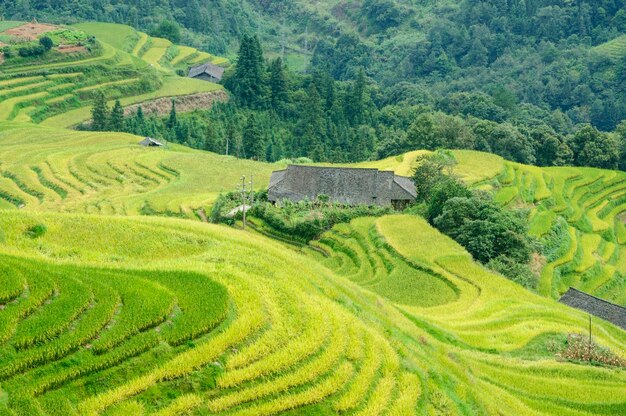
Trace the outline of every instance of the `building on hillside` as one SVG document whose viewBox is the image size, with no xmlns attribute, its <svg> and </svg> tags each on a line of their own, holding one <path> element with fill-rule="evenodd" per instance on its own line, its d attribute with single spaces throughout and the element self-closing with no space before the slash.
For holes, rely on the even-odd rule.
<svg viewBox="0 0 626 416">
<path fill-rule="evenodd" d="M 322 195 L 327 196 L 329 201 L 349 205 L 365 205 L 392 206 L 397 209 L 401 209 L 414 201 L 417 195 L 415 186 L 410 178 L 395 175 L 393 171 L 381 171 L 377 169 L 363 168 L 347 168 L 289 165 L 286 169 L 273 172 L 270 181 L 268 193 L 268 200 L 275 203 L 285 200 L 295 201 L 316 200 Z"/>
<path fill-rule="evenodd" d="M 207 63 L 190 68 L 189 72 L 188 77 L 207 81 L 217 83 L 222 79 L 225 69 L 219 66 L 215 65 L 211 63 Z"/>
<path fill-rule="evenodd" d="M 626 308 L 588 294 L 570 287 L 568 291 L 560 298 L 559 302 L 580 310 L 587 312 L 595 316 L 610 322 L 626 330 Z"/>
<path fill-rule="evenodd" d="M 149 137 L 146 137 L 138 144 L 145 147 L 160 147 L 164 144 L 154 139 Z"/>
</svg>

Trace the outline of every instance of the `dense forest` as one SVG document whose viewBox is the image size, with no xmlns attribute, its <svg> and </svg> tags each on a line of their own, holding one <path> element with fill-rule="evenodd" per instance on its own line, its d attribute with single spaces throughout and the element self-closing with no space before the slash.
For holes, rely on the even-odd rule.
<svg viewBox="0 0 626 416">
<path fill-rule="evenodd" d="M 6 18 L 51 20 L 70 23 L 81 19 L 123 22 L 157 34 L 164 18 L 181 27 L 180 42 L 236 58 L 248 34 L 258 33 L 257 72 L 253 77 L 258 102 L 250 102 L 234 86 L 242 80 L 240 70 L 232 69 L 226 84 L 236 98 L 235 103 L 218 107 L 212 112 L 178 116 L 175 140 L 214 151 L 235 153 L 241 156 L 272 160 L 284 157 L 306 156 L 316 160 L 349 161 L 385 156 L 416 147 L 469 148 L 494 152 L 516 161 L 546 165 L 572 164 L 624 168 L 626 126 L 619 123 L 626 118 L 626 2 L 622 0 L 521 0 L 407 1 L 403 0 L 323 1 L 259 1 L 133 0 L 124 2 L 109 0 L 30 0 L 0 1 L 0 12 Z M 278 100 L 271 90 L 276 78 L 285 85 Z M 156 121 L 146 128 L 172 136 L 157 125 L 168 120 Z M 252 150 L 245 144 L 257 136 L 263 143 Z"/>
<path fill-rule="evenodd" d="M 141 110 L 123 120 L 123 111 L 118 104 L 109 114 L 104 95 L 96 103 L 92 128 L 99 130 L 119 130 L 179 142 L 192 147 L 259 160 L 276 161 L 285 158 L 307 157 L 316 161 L 346 162 L 380 158 L 416 149 L 459 148 L 492 152 L 514 161 L 545 166 L 573 165 L 626 169 L 626 122 L 622 122 L 614 134 L 605 133 L 588 124 L 573 126 L 565 119 L 540 119 L 534 118 L 520 107 L 510 111 L 518 112 L 515 121 L 506 120 L 506 110 L 487 94 L 453 93 L 443 101 L 444 109 L 422 104 L 391 104 L 380 98 L 382 88 L 361 70 L 353 81 L 336 81 L 326 70 L 314 71 L 310 74 L 300 74 L 289 70 L 280 59 L 266 60 L 259 39 L 253 36 L 244 36 L 235 65 L 226 72 L 223 82 L 234 98 L 229 103 L 216 105 L 212 110 L 200 110 L 186 114 L 177 114 L 174 100 L 168 118 L 146 117 Z M 494 122 L 496 114 L 504 116 Z M 565 135 L 558 131 L 572 131 Z"/>
</svg>

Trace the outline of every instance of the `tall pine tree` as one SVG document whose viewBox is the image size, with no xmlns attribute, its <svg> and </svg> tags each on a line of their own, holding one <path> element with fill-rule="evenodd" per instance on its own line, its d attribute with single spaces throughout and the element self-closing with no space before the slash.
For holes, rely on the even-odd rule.
<svg viewBox="0 0 626 416">
<path fill-rule="evenodd" d="M 269 79 L 270 101 L 271 108 L 279 114 L 283 114 L 284 112 L 285 106 L 289 99 L 288 92 L 288 88 L 287 73 L 281 58 L 277 58 L 272 61 L 269 67 Z"/>
<path fill-rule="evenodd" d="M 302 110 L 300 127 L 302 134 L 300 138 L 295 140 L 294 154 L 306 155 L 317 160 L 325 160 L 326 155 L 325 136 L 326 138 L 325 117 L 322 100 L 316 85 L 313 81 L 307 90 L 307 96 Z"/>
<path fill-rule="evenodd" d="M 171 100 L 171 108 L 169 118 L 165 126 L 169 129 L 175 129 L 178 125 L 176 109 L 175 100 Z"/>
<path fill-rule="evenodd" d="M 265 145 L 261 131 L 254 114 L 250 114 L 243 130 L 243 139 L 242 137 L 244 152 L 244 157 L 255 160 L 265 160 Z"/>
<path fill-rule="evenodd" d="M 124 111 L 119 100 L 116 100 L 110 116 L 109 123 L 110 130 L 115 131 L 124 131 Z"/>
<path fill-rule="evenodd" d="M 244 35 L 242 39 L 234 74 L 225 84 L 228 89 L 235 95 L 239 104 L 245 107 L 257 109 L 262 109 L 266 107 L 268 95 L 266 82 L 263 52 L 257 36 Z"/>
<path fill-rule="evenodd" d="M 108 108 L 105 95 L 101 92 L 98 92 L 95 97 L 92 110 L 92 130 L 97 131 L 106 131 L 108 126 L 109 111 Z"/>
<path fill-rule="evenodd" d="M 346 109 L 346 115 L 352 126 L 363 124 L 365 118 L 366 92 L 366 85 L 365 74 L 362 68 L 359 71 L 358 75 L 346 97 L 345 107 Z"/>
</svg>

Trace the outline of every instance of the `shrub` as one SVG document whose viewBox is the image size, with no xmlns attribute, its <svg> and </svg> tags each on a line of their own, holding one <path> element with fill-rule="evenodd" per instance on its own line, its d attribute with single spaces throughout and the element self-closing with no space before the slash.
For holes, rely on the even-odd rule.
<svg viewBox="0 0 626 416">
<path fill-rule="evenodd" d="M 0 52 L 4 55 L 5 59 L 9 59 L 13 57 L 14 55 L 14 51 L 9 47 L 5 47 L 0 49 Z"/>
<path fill-rule="evenodd" d="M 414 172 L 412 180 L 415 182 L 417 194 L 417 200 L 421 202 L 426 201 L 431 197 L 435 187 L 443 182 L 448 182 L 454 179 L 451 175 L 451 168 L 457 163 L 452 152 L 439 150 L 432 154 L 425 156 L 421 156 L 416 159 L 418 165 Z"/>
<path fill-rule="evenodd" d="M 314 239 L 337 224 L 350 222 L 354 218 L 366 216 L 381 216 L 392 212 L 392 207 L 366 206 L 347 206 L 326 201 L 323 195 L 315 201 L 302 201 L 295 203 L 288 201 L 283 201 L 282 206 L 276 206 L 267 202 L 267 191 L 255 192 L 255 204 L 249 211 L 250 216 L 263 220 L 267 226 L 278 232 L 303 242 L 307 242 Z M 234 219 L 225 217 L 226 213 L 241 204 L 241 195 L 235 192 L 221 195 L 214 204 L 210 217 L 210 221 L 231 224 Z"/>
<path fill-rule="evenodd" d="M 447 177 L 441 179 L 434 187 L 433 189 L 429 191 L 430 195 L 427 212 L 427 218 L 432 224 L 435 219 L 441 215 L 447 202 L 453 198 L 469 198 L 472 194 L 462 183 L 452 178 Z"/>
<path fill-rule="evenodd" d="M 38 56 L 43 55 L 46 51 L 46 49 L 41 45 L 37 44 L 37 45 L 24 46 L 24 47 L 19 48 L 18 53 L 21 57 L 25 57 Z"/>
<path fill-rule="evenodd" d="M 151 31 L 151 36 L 164 38 L 169 40 L 175 44 L 180 43 L 181 35 L 180 26 L 175 22 L 167 20 L 163 20 L 160 24 Z"/>
<path fill-rule="evenodd" d="M 455 197 L 445 201 L 441 210 L 441 214 L 434 219 L 433 223 L 439 230 L 453 238 L 462 245 L 478 260 L 484 263 L 501 256 L 509 257 L 514 261 L 524 263 L 528 262 L 533 249 L 533 241 L 528 235 L 528 227 L 526 219 L 518 213 L 505 210 L 488 197 L 479 195 L 473 195 L 469 197 Z"/>
<path fill-rule="evenodd" d="M 46 36 L 44 36 L 39 40 L 39 44 L 46 50 L 51 50 L 54 45 L 54 43 L 50 37 Z"/>
<path fill-rule="evenodd" d="M 46 234 L 47 230 L 47 227 L 43 224 L 37 224 L 27 229 L 25 233 L 28 237 L 33 239 L 41 237 Z"/>
</svg>

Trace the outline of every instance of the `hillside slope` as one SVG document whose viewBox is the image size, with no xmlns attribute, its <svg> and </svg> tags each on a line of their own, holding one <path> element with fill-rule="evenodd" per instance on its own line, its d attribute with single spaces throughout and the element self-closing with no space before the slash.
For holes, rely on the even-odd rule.
<svg viewBox="0 0 626 416">
<path fill-rule="evenodd" d="M 443 107 L 450 95 L 457 93 L 487 94 L 507 111 L 517 105 L 553 125 L 588 123 L 609 132 L 626 117 L 623 78 L 615 75 L 624 72 L 618 58 L 623 55 L 623 36 L 626 32 L 625 1 L 557 0 L 474 0 L 452 1 L 365 0 L 271 1 L 232 0 L 212 1 L 136 0 L 121 2 L 110 0 L 78 0 L 71 2 L 29 2 L 27 7 L 16 1 L 0 0 L 0 14 L 13 19 L 65 22 L 108 21 L 129 24 L 147 31 L 155 30 L 163 20 L 176 22 L 182 29 L 181 39 L 185 44 L 233 57 L 243 34 L 257 33 L 273 57 L 282 55 L 292 68 L 300 70 L 312 69 L 326 71 L 338 79 L 354 79 L 361 67 L 386 90 L 385 99 L 397 104 L 405 102 Z M 507 116 L 519 116 L 515 110 Z M 561 123 L 565 112 L 567 123 Z"/>
<path fill-rule="evenodd" d="M 127 134 L 75 132 L 12 122 L 0 124 L 0 208 L 10 209 L 119 215 L 156 214 L 194 218 L 196 209 L 208 211 L 219 193 L 235 190 L 242 175 L 253 175 L 257 189 L 266 189 L 271 171 L 281 169 L 281 165 L 262 163 L 193 150 L 172 143 L 164 149 L 143 148 L 137 145 L 141 138 Z M 626 306 L 626 228 L 624 217 L 626 210 L 626 173 L 586 168 L 540 168 L 508 162 L 495 155 L 468 151 L 454 151 L 458 164 L 454 171 L 469 185 L 493 192 L 501 204 L 530 209 L 532 235 L 543 240 L 548 249 L 547 258 L 540 262 L 541 276 L 538 290 L 540 294 L 557 299 L 571 286 Z M 416 157 L 424 152 L 414 151 L 397 157 L 345 166 L 370 167 L 392 170 L 401 175 L 409 175 Z"/>
<path fill-rule="evenodd" d="M 171 143 L 165 149 L 145 148 L 138 145 L 140 137 L 119 133 L 99 133 L 70 131 L 12 122 L 0 124 L 0 207 L 17 209 L 92 213 L 116 215 L 137 215 L 142 208 L 172 215 L 191 216 L 193 208 L 208 207 L 220 192 L 234 191 L 242 174 L 255 174 L 259 187 L 266 186 L 272 170 L 277 168 L 272 165 L 194 150 Z"/>
<path fill-rule="evenodd" d="M 438 275 L 456 289 L 457 295 L 434 307 L 401 306 L 364 290 L 312 259 L 261 236 L 197 222 L 154 218 L 133 219 L 69 214 L 40 214 L 12 211 L 0 216 L 3 300 L 12 300 L 0 313 L 3 357 L 0 361 L 1 413 L 10 415 L 181 414 L 274 414 L 296 408 L 299 414 L 332 414 L 346 411 L 361 414 L 404 414 L 607 415 L 624 413 L 626 375 L 622 372 L 554 361 L 551 353 L 533 348 L 554 335 L 578 331 L 587 324 L 587 315 L 530 293 L 473 263 L 466 251 L 416 217 L 390 216 L 366 223 L 365 233 L 387 241 L 391 261 L 407 261 Z M 626 348 L 625 332 L 594 319 L 595 340 L 620 352 Z M 35 240 L 23 232 L 34 224 L 45 224 L 47 232 Z M 220 287 L 225 287 L 230 301 L 227 314 L 220 307 Z M 153 300 L 136 310 L 140 298 Z M 437 296 L 437 292 L 422 291 L 423 296 Z M 408 268 L 406 279 L 419 270 Z"/>
</svg>

